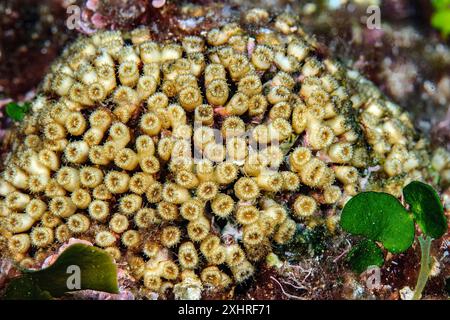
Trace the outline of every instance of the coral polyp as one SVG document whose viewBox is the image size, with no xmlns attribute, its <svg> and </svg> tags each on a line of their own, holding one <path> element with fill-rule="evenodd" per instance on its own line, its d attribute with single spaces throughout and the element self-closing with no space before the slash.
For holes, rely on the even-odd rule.
<svg viewBox="0 0 450 320">
<path fill-rule="evenodd" d="M 80 38 L 66 48 L 45 79 L 29 113 L 16 131 L 18 140 L 13 146 L 0 181 L 0 199 L 1 239 L 12 258 L 19 262 L 38 264 L 61 243 L 72 237 L 88 240 L 126 264 L 145 290 L 159 292 L 188 283 L 219 290 L 248 282 L 273 248 L 291 242 L 300 223 L 312 227 L 322 224 L 333 229 L 340 208 L 360 189 L 383 190 L 397 195 L 410 180 L 424 180 L 428 161 L 425 142 L 416 137 L 408 115 L 387 99 L 369 82 L 318 51 L 316 41 L 305 33 L 294 16 L 284 14 L 272 18 L 264 9 L 254 9 L 244 17 L 245 24 L 233 23 L 187 36 L 165 41 L 150 40 L 142 28 L 132 32 L 104 31 Z M 222 235 L 222 227 L 227 224 L 236 229 L 232 237 Z"/>
</svg>

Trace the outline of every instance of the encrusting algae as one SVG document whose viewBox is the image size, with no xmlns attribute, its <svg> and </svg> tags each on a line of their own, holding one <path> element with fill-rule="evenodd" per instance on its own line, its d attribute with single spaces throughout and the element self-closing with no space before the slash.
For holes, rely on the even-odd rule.
<svg viewBox="0 0 450 320">
<path fill-rule="evenodd" d="M 429 161 L 426 151 L 427 143 L 416 135 L 408 115 L 382 95 L 371 83 L 317 52 L 315 39 L 304 33 L 294 16 L 284 13 L 272 19 L 264 9 L 252 9 L 241 21 L 165 43 L 152 41 L 149 30 L 141 27 L 128 34 L 117 31 L 98 32 L 90 37 L 82 37 L 66 49 L 46 77 L 30 112 L 17 130 L 17 138 L 0 181 L 1 236 L 10 256 L 24 266 L 36 265 L 46 257 L 54 247 L 72 237 L 88 240 L 109 252 L 117 261 L 125 259 L 134 276 L 148 290 L 159 292 L 185 284 L 222 289 L 250 280 L 258 265 L 271 251 L 273 244 L 287 244 L 293 237 L 299 222 L 313 226 L 323 222 L 333 229 L 339 215 L 323 213 L 340 207 L 362 188 L 387 191 L 397 195 L 407 182 L 426 179 Z M 237 230 L 232 236 L 220 234 L 226 224 Z"/>
</svg>

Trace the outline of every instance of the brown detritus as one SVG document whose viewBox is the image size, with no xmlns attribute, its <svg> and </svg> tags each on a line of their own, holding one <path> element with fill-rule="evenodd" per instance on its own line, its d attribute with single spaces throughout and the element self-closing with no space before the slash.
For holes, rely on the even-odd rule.
<svg viewBox="0 0 450 320">
<path fill-rule="evenodd" d="M 279 273 L 275 269 L 266 267 L 262 267 L 257 274 L 255 281 L 255 284 L 250 287 L 246 293 L 236 296 L 236 299 L 261 300 L 286 300 L 290 298 L 284 294 L 282 290 L 278 285 L 277 281 L 279 277 Z"/>
</svg>

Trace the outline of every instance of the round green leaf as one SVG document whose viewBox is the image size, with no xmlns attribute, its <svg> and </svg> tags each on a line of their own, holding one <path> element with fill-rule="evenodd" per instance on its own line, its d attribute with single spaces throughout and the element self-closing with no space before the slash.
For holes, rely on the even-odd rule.
<svg viewBox="0 0 450 320">
<path fill-rule="evenodd" d="M 353 271 L 357 273 L 361 273 L 365 271 L 372 266 L 376 266 L 381 267 L 384 262 L 384 258 L 383 253 L 376 243 L 368 239 L 364 239 L 356 245 L 350 251 L 347 256 L 347 260 L 351 267 Z"/>
<path fill-rule="evenodd" d="M 430 185 L 417 181 L 413 181 L 403 189 L 403 194 L 406 202 L 410 205 L 410 209 L 414 216 L 423 233 L 435 239 L 439 238 L 447 232 L 447 220 L 445 216 L 443 206 L 437 193 Z"/>
<path fill-rule="evenodd" d="M 351 234 L 364 236 L 374 241 L 380 241 L 387 250 L 393 253 L 399 253 L 408 249 L 411 245 L 414 239 L 414 223 L 412 217 L 397 199 L 393 196 L 387 193 L 369 192 L 364 192 L 357 195 L 348 201 L 342 212 L 340 224 L 343 229 Z"/>
</svg>

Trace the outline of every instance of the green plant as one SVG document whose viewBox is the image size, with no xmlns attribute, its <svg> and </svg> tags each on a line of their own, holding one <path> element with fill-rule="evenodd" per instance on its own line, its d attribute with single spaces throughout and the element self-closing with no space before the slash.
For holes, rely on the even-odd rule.
<svg viewBox="0 0 450 320">
<path fill-rule="evenodd" d="M 447 232 L 447 222 L 442 204 L 436 191 L 430 186 L 421 182 L 415 181 L 407 185 L 403 190 L 404 201 L 409 205 L 409 212 L 399 200 L 391 195 L 385 193 L 371 192 L 364 192 L 357 195 L 350 200 L 344 208 L 341 217 L 341 227 L 346 231 L 354 235 L 362 236 L 363 240 L 359 243 L 348 253 L 347 260 L 355 272 L 361 273 L 370 266 L 380 266 L 384 263 L 383 252 L 376 242 L 381 243 L 386 250 L 392 253 L 401 253 L 410 248 L 414 240 L 415 232 L 414 220 L 418 225 L 423 233 L 418 239 L 421 249 L 421 266 L 413 298 L 419 299 L 429 277 L 431 264 L 430 250 L 432 239 L 438 239 Z"/>
<path fill-rule="evenodd" d="M 12 119 L 15 121 L 22 121 L 25 116 L 25 114 L 29 111 L 30 107 L 30 104 L 28 103 L 19 104 L 15 102 L 9 102 L 5 107 L 6 114 Z"/>
<path fill-rule="evenodd" d="M 22 270 L 23 274 L 19 277 L 12 280 L 7 287 L 5 295 L 5 299 L 10 300 L 45 300 L 61 296 L 67 292 L 75 290 L 69 290 L 68 280 L 71 275 L 69 271 L 71 266 L 75 266 L 79 267 L 80 273 L 80 286 L 77 290 L 82 290 L 89 289 L 113 293 L 118 293 L 117 272 L 116 266 L 109 254 L 98 248 L 82 244 L 74 244 L 67 248 L 52 265 L 47 268 L 38 271 L 28 270 Z"/>
<path fill-rule="evenodd" d="M 441 31 L 444 37 L 447 37 L 450 33 L 450 0 L 432 0 L 432 4 L 435 10 L 432 16 L 431 24 L 435 28 Z"/>
</svg>

